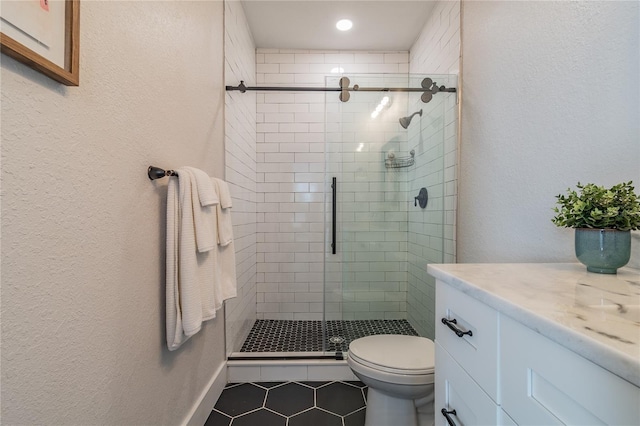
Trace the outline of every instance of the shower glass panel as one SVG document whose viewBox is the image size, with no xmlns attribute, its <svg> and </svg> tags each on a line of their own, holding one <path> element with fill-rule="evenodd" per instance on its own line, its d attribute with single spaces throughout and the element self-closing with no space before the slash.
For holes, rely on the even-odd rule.
<svg viewBox="0 0 640 426">
<path fill-rule="evenodd" d="M 338 91 L 258 96 L 257 108 L 264 111 L 325 111 L 324 123 L 296 126 L 286 123 L 286 134 L 266 129 L 258 140 L 257 152 L 263 153 L 257 164 L 261 181 L 257 204 L 256 292 L 239 301 L 229 301 L 229 308 L 255 314 L 256 320 L 240 348 L 232 348 L 233 357 L 270 360 L 282 357 L 333 357 L 348 350 L 349 341 L 372 334 L 414 334 L 434 338 L 435 281 L 426 273 L 428 263 L 453 262 L 456 131 L 456 93 L 434 93 L 429 103 L 422 102 L 423 92 L 394 91 L 393 88 L 422 88 L 431 85 L 425 78 L 430 78 L 440 86 L 456 87 L 456 77 L 447 75 L 367 74 L 349 76 L 349 102 L 340 102 Z M 340 86 L 340 76 L 326 77 L 325 86 L 334 89 Z M 286 145 L 286 154 L 273 154 L 276 144 Z M 227 321 L 228 330 L 239 327 L 238 323 Z M 292 154 L 287 150 L 305 149 L 309 151 Z M 310 142 L 296 145 L 297 137 Z M 334 201 L 332 184 L 334 177 L 336 193 Z M 335 255 L 332 246 L 335 223 Z M 390 88 L 383 91 L 370 88 Z"/>
<path fill-rule="evenodd" d="M 422 92 L 366 91 L 351 91 L 349 101 L 343 104 L 335 93 L 326 94 L 326 193 L 325 212 L 326 230 L 324 311 L 326 352 L 339 349 L 329 341 L 333 337 L 340 337 L 341 332 L 353 337 L 344 327 L 372 328 L 371 333 L 412 333 L 433 338 L 434 321 L 435 283 L 426 273 L 427 263 L 442 263 L 444 258 L 445 150 L 446 114 L 452 114 L 451 101 L 454 93 L 437 93 L 427 104 L 421 101 Z M 439 85 L 455 87 L 455 77 L 439 75 L 368 75 L 348 75 L 352 83 L 361 87 L 418 88 L 428 76 Z M 333 177 L 336 181 L 336 254 L 332 253 Z M 416 199 L 422 187 L 427 189 L 428 201 L 424 209 Z M 339 86 L 339 77 L 327 77 L 327 87 Z"/>
</svg>

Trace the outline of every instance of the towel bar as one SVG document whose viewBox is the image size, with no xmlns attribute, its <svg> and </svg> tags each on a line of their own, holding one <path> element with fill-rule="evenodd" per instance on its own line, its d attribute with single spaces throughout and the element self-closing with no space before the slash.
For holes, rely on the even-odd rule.
<svg viewBox="0 0 640 426">
<path fill-rule="evenodd" d="M 178 177 L 178 173 L 176 171 L 172 170 L 165 170 L 161 168 L 153 166 L 149 166 L 148 171 L 148 176 L 150 180 L 154 180 L 162 178 L 168 176 L 174 176 Z"/>
</svg>

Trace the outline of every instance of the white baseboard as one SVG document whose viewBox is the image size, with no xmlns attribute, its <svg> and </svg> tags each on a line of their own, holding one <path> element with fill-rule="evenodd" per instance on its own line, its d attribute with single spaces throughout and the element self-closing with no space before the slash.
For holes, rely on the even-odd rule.
<svg viewBox="0 0 640 426">
<path fill-rule="evenodd" d="M 211 412 L 213 407 L 218 399 L 227 383 L 227 367 L 226 362 L 223 362 L 218 369 L 200 396 L 196 401 L 194 405 L 182 423 L 183 426 L 203 426 Z"/>
</svg>

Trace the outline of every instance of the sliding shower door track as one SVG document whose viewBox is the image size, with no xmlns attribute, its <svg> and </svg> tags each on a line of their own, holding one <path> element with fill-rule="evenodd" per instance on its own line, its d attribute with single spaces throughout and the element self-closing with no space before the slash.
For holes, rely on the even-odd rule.
<svg viewBox="0 0 640 426">
<path fill-rule="evenodd" d="M 228 357 L 228 361 L 278 361 L 301 360 L 342 360 L 346 359 L 344 353 L 340 351 L 335 352 L 234 352 Z"/>
</svg>

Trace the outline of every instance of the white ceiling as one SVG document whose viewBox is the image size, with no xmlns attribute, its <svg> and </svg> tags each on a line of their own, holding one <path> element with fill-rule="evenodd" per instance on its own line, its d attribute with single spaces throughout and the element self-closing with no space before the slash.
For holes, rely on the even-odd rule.
<svg viewBox="0 0 640 426">
<path fill-rule="evenodd" d="M 403 0 L 365 0 L 349 1 L 303 0 L 275 1 L 267 0 L 241 0 L 257 47 L 264 48 L 338 50 L 409 50 L 425 24 L 434 2 L 422 0 L 407 1 Z M 344 17 L 353 21 L 353 28 L 349 31 L 343 32 L 336 29 L 335 23 Z"/>
</svg>

